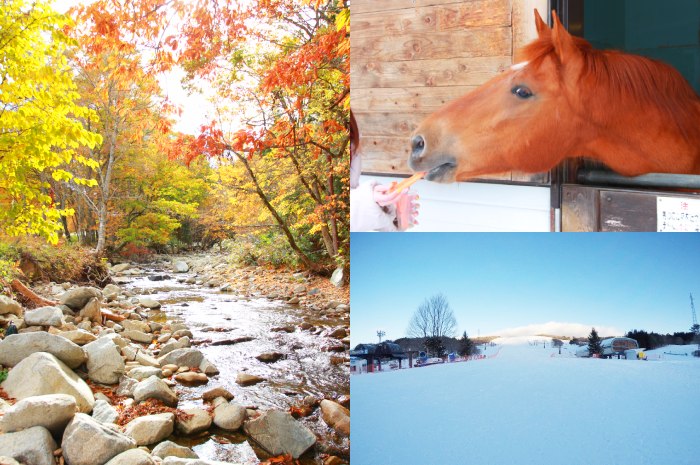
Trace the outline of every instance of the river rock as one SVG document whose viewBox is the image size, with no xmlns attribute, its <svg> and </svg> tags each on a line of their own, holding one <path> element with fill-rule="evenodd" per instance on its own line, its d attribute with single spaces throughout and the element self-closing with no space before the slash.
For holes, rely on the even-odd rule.
<svg viewBox="0 0 700 465">
<path fill-rule="evenodd" d="M 162 465 L 236 465 L 229 462 L 225 462 L 215 461 L 196 459 L 191 459 L 171 457 L 168 457 L 163 460 Z"/>
<path fill-rule="evenodd" d="M 177 406 L 178 400 L 177 396 L 168 386 L 163 380 L 155 376 L 152 376 L 138 383 L 134 389 L 134 399 L 137 403 L 150 398 L 158 399 L 162 401 L 167 405 L 173 407 Z"/>
<path fill-rule="evenodd" d="M 53 306 L 44 306 L 46 307 L 41 307 L 34 310 L 27 310 L 24 314 L 24 321 L 27 326 L 52 326 L 59 327 L 64 324 L 62 311 L 58 308 Z"/>
<path fill-rule="evenodd" d="M 127 270 L 132 267 L 130 263 L 120 263 L 122 264 L 117 264 L 112 266 L 110 270 L 114 273 L 119 273 Z"/>
<path fill-rule="evenodd" d="M 340 267 L 335 269 L 331 276 L 330 281 L 334 286 L 339 287 L 343 284 L 344 276 L 344 271 L 342 267 Z"/>
<path fill-rule="evenodd" d="M 110 460 L 104 465 L 155 465 L 156 462 L 153 459 L 146 451 L 139 449 L 131 449 L 119 454 Z"/>
<path fill-rule="evenodd" d="M 168 437 L 173 433 L 175 421 L 175 416 L 171 413 L 162 413 L 160 414 L 148 415 L 134 419 L 125 426 L 124 433 L 133 438 L 138 446 L 144 446 L 160 442 Z"/>
<path fill-rule="evenodd" d="M 263 353 L 257 356 L 255 358 L 264 363 L 273 363 L 279 360 L 284 357 L 284 354 L 283 354 L 276 352 L 266 352 L 268 353 Z"/>
<path fill-rule="evenodd" d="M 86 352 L 82 348 L 66 339 L 43 331 L 38 332 L 22 333 L 8 336 L 0 342 L 0 365 L 7 366 L 14 366 L 33 353 L 40 352 L 46 352 L 53 355 L 71 368 L 75 368 L 85 362 L 87 358 Z"/>
<path fill-rule="evenodd" d="M 145 308 L 152 309 L 158 309 L 161 307 L 161 303 L 153 299 L 149 298 L 142 297 L 138 299 L 141 306 Z"/>
<path fill-rule="evenodd" d="M 120 323 L 123 328 L 128 331 L 138 331 L 144 333 L 150 333 L 151 331 L 150 327 L 148 323 L 143 321 L 127 319 L 128 320 L 124 320 Z"/>
<path fill-rule="evenodd" d="M 307 428 L 293 418 L 289 413 L 276 410 L 270 410 L 262 414 L 256 419 L 246 422 L 244 426 L 245 432 L 270 454 L 274 455 L 289 454 L 296 459 L 316 443 L 316 436 Z"/>
<path fill-rule="evenodd" d="M 174 262 L 173 266 L 174 270 L 178 273 L 185 273 L 189 271 L 189 265 L 184 261 L 179 260 L 181 261 L 178 261 Z"/>
<path fill-rule="evenodd" d="M 106 401 L 101 399 L 96 401 L 93 407 L 92 415 L 93 419 L 94 419 L 100 423 L 107 424 L 113 424 L 117 422 L 119 415 L 115 408 Z"/>
<path fill-rule="evenodd" d="M 160 368 L 148 366 L 139 366 L 129 371 L 128 376 L 139 381 L 149 378 L 151 376 L 156 376 L 160 378 L 162 377 L 162 372 Z"/>
<path fill-rule="evenodd" d="M 159 356 L 163 357 L 173 351 L 179 349 L 188 348 L 190 345 L 190 340 L 188 337 L 184 337 L 178 340 L 172 338 L 160 348 Z"/>
<path fill-rule="evenodd" d="M 22 465 L 14 459 L 3 455 L 4 456 L 0 456 L 0 465 Z"/>
<path fill-rule="evenodd" d="M 221 386 L 217 386 L 206 391 L 202 394 L 202 398 L 204 402 L 212 401 L 217 398 L 221 397 L 228 401 L 232 400 L 234 397 L 234 395 L 228 391 L 228 390 Z"/>
<path fill-rule="evenodd" d="M 58 335 L 80 346 L 84 345 L 96 340 L 97 338 L 95 335 L 88 331 L 80 329 L 68 331 L 61 331 Z"/>
<path fill-rule="evenodd" d="M 209 380 L 206 374 L 199 372 L 194 372 L 190 371 L 188 372 L 179 373 L 175 376 L 175 380 L 181 383 L 188 384 L 206 384 Z"/>
<path fill-rule="evenodd" d="M 101 338 L 84 346 L 88 356 L 87 365 L 88 375 L 90 379 L 98 383 L 107 384 L 116 384 L 125 371 L 125 363 L 121 356 L 118 346 L 109 338 Z"/>
<path fill-rule="evenodd" d="M 64 394 L 49 394 L 24 398 L 8 409 L 0 419 L 0 431 L 7 433 L 13 432 L 37 426 L 41 426 L 47 429 L 57 437 L 61 435 L 65 427 L 71 420 L 78 408 L 74 397 Z"/>
<path fill-rule="evenodd" d="M 23 315 L 23 309 L 19 303 L 12 299 L 4 295 L 0 295 L 0 315 L 12 314 L 17 316 L 21 318 Z"/>
<path fill-rule="evenodd" d="M 133 341 L 145 344 L 150 344 L 152 340 L 152 335 L 141 331 L 135 330 L 130 330 L 121 332 L 121 336 L 125 337 Z"/>
<path fill-rule="evenodd" d="M 134 395 L 134 391 L 139 382 L 132 378 L 127 376 L 123 376 L 120 380 L 120 384 L 115 392 L 116 395 L 120 396 L 133 397 Z"/>
<path fill-rule="evenodd" d="M 0 453 L 13 458 L 24 464 L 31 465 L 55 465 L 53 451 L 58 447 L 51 434 L 46 428 L 40 426 L 36 426 L 19 432 L 4 434 L 0 435 Z"/>
<path fill-rule="evenodd" d="M 90 412 L 95 401 L 92 392 L 85 382 L 80 378 L 66 365 L 50 353 L 42 352 L 37 352 L 24 359 L 10 371 L 7 378 L 1 386 L 9 396 L 19 400 L 29 397 L 40 395 L 61 393 L 70 395 L 74 397 L 81 412 Z"/>
<path fill-rule="evenodd" d="M 153 367 L 160 367 L 158 360 L 143 350 L 139 350 L 136 354 L 135 360 L 139 363 L 144 366 Z"/>
<path fill-rule="evenodd" d="M 236 379 L 237 384 L 244 386 L 251 386 L 266 380 L 263 378 L 258 376 L 245 373 L 238 373 Z"/>
<path fill-rule="evenodd" d="M 349 436 L 350 432 L 350 414 L 349 410 L 338 403 L 333 401 L 325 399 L 321 401 L 320 405 L 323 421 L 343 436 Z"/>
<path fill-rule="evenodd" d="M 159 357 L 159 361 L 162 366 L 169 364 L 174 364 L 179 366 L 194 367 L 199 367 L 199 366 L 204 358 L 203 354 L 198 349 L 192 348 L 180 348 L 172 351 L 163 356 Z"/>
<path fill-rule="evenodd" d="M 225 430 L 232 431 L 239 429 L 245 420 L 246 416 L 246 411 L 245 407 L 241 406 L 234 402 L 227 403 L 224 398 L 217 398 L 222 400 L 214 410 L 213 412 L 214 416 L 213 423 L 220 428 Z"/>
<path fill-rule="evenodd" d="M 328 336 L 329 337 L 337 339 L 342 339 L 346 337 L 347 337 L 347 330 L 344 328 L 338 328 L 331 332 Z"/>
<path fill-rule="evenodd" d="M 118 285 L 112 284 L 107 284 L 103 289 L 102 291 L 103 295 L 114 294 L 119 294 L 123 291 L 122 290 Z"/>
<path fill-rule="evenodd" d="M 130 437 L 96 421 L 91 417 L 81 413 L 77 413 L 64 432 L 62 443 L 63 455 L 68 465 L 95 465 L 104 464 L 117 455 L 125 451 L 136 447 L 135 441 Z"/>
<path fill-rule="evenodd" d="M 170 457 L 183 458 L 188 458 L 199 459 L 198 455 L 193 451 L 186 447 L 177 445 L 177 444 L 171 441 L 163 441 L 153 448 L 152 455 L 162 458 Z"/>
<path fill-rule="evenodd" d="M 99 299 L 95 297 L 93 297 L 86 303 L 84 307 L 80 310 L 79 315 L 81 317 L 85 320 L 89 320 L 96 323 L 102 323 L 101 303 Z"/>
<path fill-rule="evenodd" d="M 192 416 L 183 420 L 178 419 L 176 423 L 176 428 L 179 433 L 186 435 L 193 435 L 205 431 L 211 427 L 212 419 L 208 412 L 202 409 L 196 408 L 192 408 L 190 409 L 183 409 L 183 412 Z"/>
<path fill-rule="evenodd" d="M 67 306 L 76 311 L 80 310 L 93 298 L 102 299 L 102 294 L 100 290 L 92 287 L 79 287 L 68 291 L 59 296 L 59 303 Z"/>
</svg>

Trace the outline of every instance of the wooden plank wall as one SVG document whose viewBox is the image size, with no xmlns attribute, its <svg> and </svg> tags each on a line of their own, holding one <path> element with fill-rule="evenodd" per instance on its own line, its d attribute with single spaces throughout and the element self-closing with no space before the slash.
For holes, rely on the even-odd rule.
<svg viewBox="0 0 700 465">
<path fill-rule="evenodd" d="M 444 104 L 468 92 L 513 64 L 514 43 L 517 48 L 535 37 L 532 7 L 537 6 L 544 15 L 547 7 L 547 0 L 353 0 L 351 7 L 351 104 L 360 128 L 364 172 L 395 175 L 410 173 L 407 163 L 410 134 L 423 118 Z M 508 173 L 494 178 L 511 181 L 548 182 L 548 174 L 528 175 Z"/>
</svg>

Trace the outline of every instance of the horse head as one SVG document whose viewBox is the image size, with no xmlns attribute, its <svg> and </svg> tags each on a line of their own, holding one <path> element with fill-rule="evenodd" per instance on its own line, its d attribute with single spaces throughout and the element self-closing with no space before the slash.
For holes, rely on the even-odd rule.
<svg viewBox="0 0 700 465">
<path fill-rule="evenodd" d="M 586 40 L 570 35 L 553 12 L 554 27 L 549 28 L 535 9 L 535 19 L 538 38 L 522 50 L 525 59 L 468 94 L 445 105 L 422 121 L 412 135 L 408 166 L 415 171 L 427 171 L 426 179 L 438 182 L 450 182 L 509 171 L 538 172 L 547 171 L 567 157 L 585 156 L 600 160 L 622 174 L 633 175 L 649 172 L 691 172 L 700 168 L 698 145 L 694 142 L 700 142 L 700 105 L 694 92 L 678 72 L 662 63 L 628 54 L 594 50 Z M 658 150 L 649 143 L 649 136 L 659 139 L 653 143 L 666 142 L 666 151 Z M 679 126 L 666 135 L 670 126 Z M 645 136 L 643 130 L 652 132 Z"/>
</svg>

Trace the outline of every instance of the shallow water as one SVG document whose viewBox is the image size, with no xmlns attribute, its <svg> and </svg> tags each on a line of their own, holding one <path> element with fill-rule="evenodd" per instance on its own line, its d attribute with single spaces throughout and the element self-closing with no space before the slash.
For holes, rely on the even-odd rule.
<svg viewBox="0 0 700 465">
<path fill-rule="evenodd" d="M 193 333 L 195 344 L 220 371 L 219 375 L 211 377 L 209 383 L 203 386 L 192 387 L 176 385 L 180 398 L 179 408 L 202 407 L 201 394 L 214 386 L 223 386 L 231 392 L 239 404 L 264 410 L 274 408 L 288 411 L 290 406 L 299 405 L 306 395 L 332 399 L 349 394 L 348 368 L 343 363 L 333 364 L 345 354 L 321 351 L 324 346 L 337 345 L 339 341 L 308 331 L 303 331 L 297 326 L 303 322 L 314 324 L 319 332 L 323 329 L 337 327 L 345 322 L 312 315 L 312 311 L 262 297 L 247 298 L 196 285 L 178 283 L 176 278 L 186 278 L 189 274 L 170 274 L 171 280 L 152 281 L 146 276 L 135 277 L 125 288 L 137 295 L 146 295 L 161 302 L 162 309 L 148 313 L 151 320 L 159 322 L 172 321 L 184 323 Z M 257 464 L 258 460 L 267 458 L 264 452 L 248 442 L 245 435 L 225 433 L 214 428 L 206 436 L 195 438 L 176 438 L 177 442 L 192 447 L 202 459 L 229 461 L 245 464 Z M 330 449 L 349 450 L 348 439 L 338 437 L 320 418 L 320 410 L 301 421 Z M 239 371 L 263 377 L 266 381 L 253 386 L 243 387 L 234 382 Z M 286 356 L 271 365 L 261 362 L 254 357 L 264 352 L 279 352 Z M 211 346 L 208 342 L 234 339 L 246 336 L 256 339 L 231 345 Z M 321 464 L 322 460 L 313 453 L 306 453 L 302 459 L 302 464 Z M 294 326 L 296 331 L 290 333 L 270 331 L 273 327 Z M 317 451 L 325 448 L 317 446 Z"/>
</svg>

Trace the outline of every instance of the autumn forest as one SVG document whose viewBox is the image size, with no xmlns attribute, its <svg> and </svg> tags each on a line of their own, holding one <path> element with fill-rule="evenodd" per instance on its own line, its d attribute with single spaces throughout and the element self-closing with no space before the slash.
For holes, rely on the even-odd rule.
<svg viewBox="0 0 700 465">
<path fill-rule="evenodd" d="M 64 15 L 45 0 L 1 0 L 0 33 L 0 274 L 8 274 L 16 258 L 11 255 L 23 240 L 41 241 L 58 248 L 81 247 L 100 257 L 132 257 L 225 245 L 236 248 L 250 263 L 292 266 L 324 273 L 348 265 L 348 204 L 349 14 L 346 0 L 198 0 L 104 0 L 73 2 Z M 209 118 L 188 132 L 178 129 L 177 121 L 194 110 L 173 102 L 162 87 L 163 76 L 181 76 L 179 84 L 185 93 L 208 95 Z"/>
</svg>

